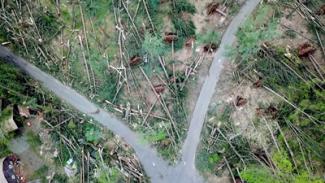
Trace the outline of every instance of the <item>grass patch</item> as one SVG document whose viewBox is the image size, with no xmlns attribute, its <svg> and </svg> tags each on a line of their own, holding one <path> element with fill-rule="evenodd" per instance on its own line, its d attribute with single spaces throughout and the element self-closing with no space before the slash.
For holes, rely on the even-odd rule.
<svg viewBox="0 0 325 183">
<path fill-rule="evenodd" d="M 42 143 L 38 134 L 35 134 L 35 133 L 31 131 L 27 131 L 26 134 L 27 141 L 28 143 L 35 152 L 36 152 L 38 148 L 42 145 Z"/>
</svg>

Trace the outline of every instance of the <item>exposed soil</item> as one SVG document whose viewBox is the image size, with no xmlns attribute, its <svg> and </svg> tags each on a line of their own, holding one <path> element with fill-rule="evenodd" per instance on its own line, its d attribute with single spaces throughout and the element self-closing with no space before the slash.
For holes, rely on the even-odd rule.
<svg viewBox="0 0 325 183">
<path fill-rule="evenodd" d="M 282 47 L 288 47 L 289 49 L 296 50 L 298 49 L 298 47 L 306 42 L 310 42 L 312 45 L 316 47 L 316 50 L 313 56 L 321 65 L 325 66 L 325 63 L 323 59 L 323 54 L 320 47 L 318 45 L 318 41 L 314 33 L 309 30 L 308 29 L 306 19 L 299 14 L 300 13 L 294 12 L 291 17 L 287 18 L 285 17 L 287 16 L 282 17 L 279 23 L 278 30 L 278 34 L 283 36 L 271 42 L 274 45 Z M 293 38 L 288 37 L 290 36 L 285 36 L 285 32 L 289 30 L 288 29 L 294 30 L 296 36 Z M 288 15 L 289 14 L 291 10 L 289 9 L 285 9 L 284 14 L 284 15 Z"/>
</svg>

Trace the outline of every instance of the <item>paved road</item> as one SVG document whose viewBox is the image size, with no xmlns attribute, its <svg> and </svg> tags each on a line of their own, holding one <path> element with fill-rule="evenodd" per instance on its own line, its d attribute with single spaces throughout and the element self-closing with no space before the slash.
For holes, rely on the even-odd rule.
<svg viewBox="0 0 325 183">
<path fill-rule="evenodd" d="M 42 85 L 42 86 L 46 88 L 64 101 L 83 113 L 88 115 L 92 117 L 100 123 L 109 129 L 115 134 L 119 136 L 125 140 L 128 144 L 132 146 L 135 151 L 147 174 L 152 180 L 154 182 L 163 182 L 166 172 L 168 172 L 168 164 L 159 157 L 154 149 L 153 149 L 147 144 L 141 143 L 141 138 L 126 125 L 105 111 L 101 109 L 99 113 L 94 114 L 95 110 L 100 109 L 86 98 L 78 93 L 74 90 L 69 87 L 64 85 L 56 79 L 48 74 L 42 71 L 25 60 L 17 56 L 10 52 L 7 48 L 0 46 L 0 57 L 14 64 L 34 79 L 39 81 Z"/>
<path fill-rule="evenodd" d="M 213 62 L 211 66 L 207 77 L 201 89 L 200 94 L 193 112 L 189 129 L 187 136 L 182 148 L 182 154 L 183 168 L 187 169 L 186 173 L 187 172 L 195 172 L 195 163 L 196 151 L 200 141 L 200 136 L 204 121 L 208 108 L 211 99 L 213 95 L 219 79 L 219 76 L 223 67 L 223 63 L 225 60 L 226 46 L 234 43 L 236 37 L 236 33 L 241 25 L 245 20 L 252 12 L 261 0 L 247 0 L 245 4 L 240 11 L 232 21 L 225 33 L 222 39 L 220 46 L 215 55 Z"/>
<path fill-rule="evenodd" d="M 199 183 L 203 182 L 203 178 L 198 173 L 195 168 L 195 160 L 196 150 L 200 140 L 200 136 L 205 116 L 207 112 L 209 104 L 214 92 L 224 60 L 225 46 L 230 45 L 235 41 L 235 35 L 240 25 L 254 9 L 261 0 L 248 0 L 229 26 L 223 37 L 220 47 L 211 66 L 209 73 L 202 88 L 194 110 L 188 134 L 182 149 L 182 161 L 174 167 L 168 165 L 157 153 L 150 145 L 141 143 L 141 138 L 126 125 L 108 113 L 91 102 L 86 98 L 69 87 L 64 85 L 53 77 L 46 73 L 19 57 L 10 52 L 7 48 L 0 46 L 0 57 L 8 61 L 13 63 L 26 73 L 39 82 L 46 88 L 64 101 L 83 113 L 92 117 L 100 123 L 125 140 L 128 144 L 132 146 L 135 151 L 147 174 L 153 183 Z M 100 113 L 93 113 L 99 109 Z"/>
</svg>

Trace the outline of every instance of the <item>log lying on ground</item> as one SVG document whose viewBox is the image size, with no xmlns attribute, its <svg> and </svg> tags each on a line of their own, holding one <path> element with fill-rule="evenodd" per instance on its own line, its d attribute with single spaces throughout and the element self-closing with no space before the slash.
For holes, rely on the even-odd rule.
<svg viewBox="0 0 325 183">
<path fill-rule="evenodd" d="M 134 66 L 138 65 L 142 62 L 142 58 L 137 55 L 136 55 L 132 57 L 131 57 L 129 62 L 130 66 Z"/>
</svg>

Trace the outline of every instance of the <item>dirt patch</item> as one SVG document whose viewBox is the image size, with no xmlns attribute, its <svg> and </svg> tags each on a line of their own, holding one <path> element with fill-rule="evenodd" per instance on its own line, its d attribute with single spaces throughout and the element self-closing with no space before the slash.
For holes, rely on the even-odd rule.
<svg viewBox="0 0 325 183">
<path fill-rule="evenodd" d="M 227 138 L 232 139 L 238 136 L 242 136 L 247 139 L 252 149 L 257 149 L 267 147 L 272 144 L 269 131 L 265 124 L 266 122 L 272 131 L 275 127 L 275 123 L 272 123 L 272 119 L 266 118 L 261 119 L 256 112 L 256 109 L 262 106 L 269 106 L 277 101 L 271 93 L 264 90 L 263 88 L 254 86 L 254 83 L 246 80 L 237 81 L 234 76 L 234 72 L 236 69 L 233 63 L 225 62 L 223 71 L 220 75 L 220 78 L 217 84 L 216 91 L 211 101 L 209 108 L 217 111 L 211 111 L 213 114 L 207 117 L 207 121 L 213 121 L 215 117 L 214 115 L 223 115 L 219 112 L 231 105 L 233 109 L 230 115 L 230 119 L 233 123 L 234 132 L 227 134 Z M 232 182 L 225 177 L 229 178 L 228 171 L 225 169 L 221 177 L 210 173 L 205 172 L 208 182 Z M 235 105 L 239 100 L 244 102 L 240 105 Z"/>
<path fill-rule="evenodd" d="M 316 37 L 312 31 L 308 30 L 308 25 L 306 19 L 299 14 L 300 13 L 295 12 L 288 18 L 285 16 L 281 18 L 279 23 L 278 30 L 278 34 L 282 36 L 281 37 L 271 42 L 273 45 L 283 47 L 287 47 L 296 50 L 298 47 L 298 45 L 302 45 L 306 42 L 310 42 L 312 45 L 316 46 L 316 50 L 313 56 L 322 66 L 325 66 L 325 63 L 323 58 L 323 54 L 320 47 L 318 45 L 318 41 Z M 285 9 L 284 11 L 284 15 L 286 15 L 290 14 L 291 10 L 292 9 Z M 293 38 L 287 35 L 289 31 L 296 36 Z M 321 39 L 323 39 L 324 40 L 325 39 L 321 37 Z"/>
<path fill-rule="evenodd" d="M 264 121 L 257 122 L 256 109 L 261 106 L 268 106 L 277 101 L 272 94 L 266 91 L 262 88 L 256 88 L 252 82 L 245 80 L 236 83 L 233 79 L 233 72 L 235 69 L 234 65 L 228 62 L 224 63 L 224 69 L 220 76 L 220 79 L 217 85 L 217 89 L 211 104 L 212 106 L 217 104 L 226 105 L 231 105 L 235 106 L 235 109 L 231 116 L 235 126 L 236 134 L 232 134 L 235 136 L 242 135 L 251 141 L 256 143 L 255 145 L 258 147 L 267 144 L 269 140 L 267 135 L 263 135 L 264 133 L 268 133 L 267 129 L 262 127 L 266 125 L 264 125 Z M 245 99 L 246 103 L 237 107 L 236 103 L 239 96 L 244 99 Z M 271 124 L 271 122 L 267 122 Z"/>
</svg>

